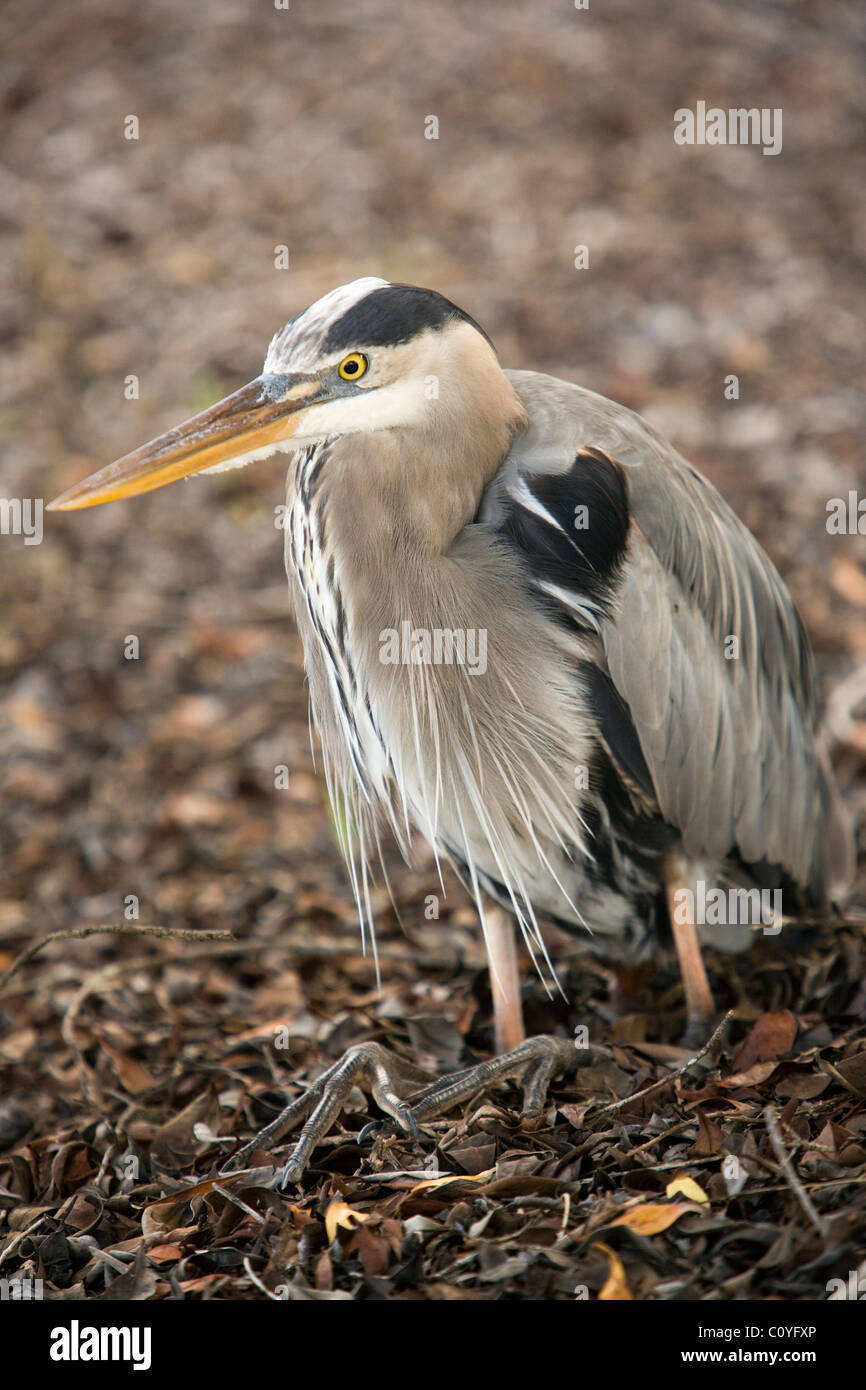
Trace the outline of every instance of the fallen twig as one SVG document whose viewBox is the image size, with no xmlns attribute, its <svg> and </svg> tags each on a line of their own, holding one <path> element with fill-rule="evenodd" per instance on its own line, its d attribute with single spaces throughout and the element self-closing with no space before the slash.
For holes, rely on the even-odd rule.
<svg viewBox="0 0 866 1390">
<path fill-rule="evenodd" d="M 734 1011 L 729 1010 L 700 1050 L 688 1058 L 663 1078 L 636 1092 L 613 1102 L 607 1103 L 598 1110 L 593 1112 L 593 1118 L 618 1111 L 635 1101 L 670 1084 L 706 1055 L 721 1037 Z"/>
<path fill-rule="evenodd" d="M 197 942 L 204 940 L 235 941 L 233 933 L 223 930 L 199 930 L 163 927 L 159 925 L 127 924 L 116 925 L 95 925 L 79 928 L 62 929 L 51 933 L 30 944 L 15 959 L 12 964 L 0 977 L 0 995 L 4 992 L 9 982 L 17 972 L 47 945 L 57 940 L 82 939 L 95 935 L 115 934 L 137 936 L 148 936 Z"/>
<path fill-rule="evenodd" d="M 789 1154 L 785 1147 L 781 1137 L 776 1111 L 772 1105 L 768 1105 L 763 1112 L 771 1144 L 788 1184 L 809 1220 L 822 1236 L 826 1234 L 825 1225 L 809 1197 L 795 1170 Z"/>
</svg>

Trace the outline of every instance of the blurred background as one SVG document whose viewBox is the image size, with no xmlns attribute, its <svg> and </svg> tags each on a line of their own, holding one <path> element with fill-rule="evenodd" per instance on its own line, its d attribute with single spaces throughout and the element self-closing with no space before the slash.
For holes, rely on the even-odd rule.
<svg viewBox="0 0 866 1390">
<path fill-rule="evenodd" d="M 572 3 L 292 0 L 289 8 L 243 0 L 182 7 L 170 0 L 7 0 L 0 13 L 2 308 L 2 496 L 45 499 L 257 375 L 273 331 L 329 288 L 368 273 L 435 287 L 476 317 L 496 341 L 503 363 L 561 374 L 638 409 L 715 481 L 779 564 L 811 631 L 825 695 L 866 663 L 864 538 L 827 535 L 826 502 L 863 484 L 864 201 L 863 56 L 866 13 L 855 2 L 792 0 L 771 4 L 614 0 L 577 11 Z M 303 919 L 320 933 L 356 920 L 310 750 L 301 659 L 289 614 L 275 507 L 283 500 L 284 460 L 88 512 L 47 516 L 41 545 L 2 535 L 0 951 L 7 962 L 32 933 L 119 919 L 128 894 L 140 899 L 139 921 L 269 934 Z M 783 152 L 674 145 L 674 111 L 708 105 L 783 108 Z M 836 718 L 835 756 L 849 803 L 863 806 L 866 745 L 850 680 Z M 396 875 L 408 930 L 426 929 L 421 906 L 436 879 L 422 853 L 417 872 Z M 471 934 L 471 916 L 454 884 L 436 931 Z M 724 397 L 728 375 L 739 376 L 739 400 Z M 276 765 L 289 768 L 288 789 L 274 788 Z M 587 247 L 589 266 L 575 269 L 575 247 Z M 128 377 L 138 378 L 138 399 L 124 398 Z"/>
</svg>

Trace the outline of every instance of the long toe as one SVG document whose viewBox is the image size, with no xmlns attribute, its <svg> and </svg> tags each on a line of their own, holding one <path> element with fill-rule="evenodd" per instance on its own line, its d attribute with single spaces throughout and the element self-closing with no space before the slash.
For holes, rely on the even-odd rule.
<svg viewBox="0 0 866 1390">
<path fill-rule="evenodd" d="M 233 1156 L 231 1163 L 235 1168 L 257 1148 L 269 1146 L 305 1119 L 302 1131 L 283 1168 L 280 1181 L 282 1187 L 299 1182 L 316 1149 L 335 1124 L 355 1086 L 367 1092 L 404 1133 L 420 1138 L 420 1124 L 511 1079 L 522 1088 L 524 1115 L 536 1114 L 544 1107 L 551 1081 L 597 1059 L 605 1050 L 596 1048 L 576 1048 L 572 1040 L 540 1035 L 523 1041 L 512 1051 L 435 1080 L 425 1071 L 374 1042 L 359 1044 L 349 1049 L 306 1093 L 290 1104 L 276 1120 Z M 371 1131 L 368 1125 L 361 1133 L 365 1136 Z"/>
<path fill-rule="evenodd" d="M 290 1103 L 277 1118 L 237 1152 L 226 1166 L 225 1172 L 238 1170 L 257 1148 L 268 1148 L 305 1120 L 302 1131 L 281 1175 L 281 1186 L 299 1181 L 316 1147 L 330 1131 L 344 1108 L 353 1089 L 357 1087 L 371 1095 L 382 1111 L 391 1117 L 403 1131 L 419 1137 L 418 1125 L 406 1099 L 407 1093 L 417 1090 L 419 1083 L 431 1081 L 430 1073 L 374 1042 L 365 1042 L 352 1047 L 299 1097 Z"/>
<path fill-rule="evenodd" d="M 462 1102 L 487 1091 L 507 1080 L 517 1080 L 523 1090 L 523 1113 L 537 1112 L 544 1107 L 550 1082 L 556 1077 L 570 1075 L 580 1064 L 587 1064 L 600 1055 L 598 1048 L 577 1049 L 571 1040 L 545 1035 L 537 1035 L 522 1042 L 512 1051 L 443 1078 L 409 1098 L 416 1121 L 422 1123 Z"/>
</svg>

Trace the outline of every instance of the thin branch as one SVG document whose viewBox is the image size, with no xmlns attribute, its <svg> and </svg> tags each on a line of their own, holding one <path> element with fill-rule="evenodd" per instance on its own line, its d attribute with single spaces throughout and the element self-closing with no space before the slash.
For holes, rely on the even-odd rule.
<svg viewBox="0 0 866 1390">
<path fill-rule="evenodd" d="M 32 943 L 16 957 L 12 964 L 0 977 L 0 994 L 4 993 L 9 982 L 15 974 L 47 945 L 57 940 L 82 939 L 90 936 L 112 934 L 136 936 L 147 936 L 197 942 L 204 940 L 235 941 L 233 933 L 221 930 L 199 930 L 163 927 L 158 925 L 121 924 L 117 925 L 97 925 L 72 929 L 62 929 L 47 935 Z"/>
<path fill-rule="evenodd" d="M 598 1110 L 593 1112 L 593 1119 L 606 1114 L 613 1113 L 646 1096 L 670 1084 L 687 1071 L 710 1051 L 721 1037 L 732 1016 L 733 1010 L 729 1010 L 700 1050 L 662 1078 L 641 1090 L 603 1106 Z"/>
<path fill-rule="evenodd" d="M 243 1266 L 247 1275 L 253 1284 L 272 1301 L 282 1301 L 279 1296 L 266 1286 L 252 1268 L 249 1257 L 244 1255 Z"/>
<path fill-rule="evenodd" d="M 771 1144 L 788 1184 L 809 1220 L 823 1237 L 826 1233 L 825 1225 L 809 1197 L 794 1168 L 791 1158 L 782 1141 L 776 1111 L 772 1105 L 768 1105 L 763 1112 Z"/>
</svg>

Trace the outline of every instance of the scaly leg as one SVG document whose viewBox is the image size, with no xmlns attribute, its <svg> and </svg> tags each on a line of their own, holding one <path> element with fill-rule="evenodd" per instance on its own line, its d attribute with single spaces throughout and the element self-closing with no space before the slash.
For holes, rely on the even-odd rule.
<svg viewBox="0 0 866 1390">
<path fill-rule="evenodd" d="M 525 1039 L 520 996 L 520 981 L 517 959 L 516 936 L 514 918 L 502 909 L 495 906 L 486 912 L 484 938 L 487 951 L 493 1001 L 495 1050 L 498 1056 L 511 1052 Z"/>
<path fill-rule="evenodd" d="M 693 888 L 679 860 L 670 860 L 666 868 L 665 881 L 668 910 L 684 988 L 687 1018 L 687 1025 L 682 1044 L 687 1047 L 697 1046 L 706 1041 L 716 1014 L 716 1009 L 702 957 L 696 927 L 691 919 L 683 920 L 684 912 L 683 906 L 675 901 L 677 890 Z"/>
</svg>

